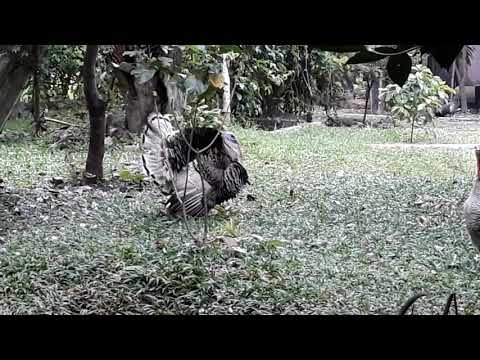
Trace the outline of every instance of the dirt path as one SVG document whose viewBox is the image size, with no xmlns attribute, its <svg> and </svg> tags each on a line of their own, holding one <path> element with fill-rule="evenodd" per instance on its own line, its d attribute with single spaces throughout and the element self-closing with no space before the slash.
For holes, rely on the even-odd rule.
<svg viewBox="0 0 480 360">
<path fill-rule="evenodd" d="M 374 148 L 389 148 L 412 149 L 416 150 L 421 149 L 441 149 L 464 150 L 473 150 L 477 144 L 413 144 L 397 143 L 392 144 L 368 144 L 369 147 Z"/>
<path fill-rule="evenodd" d="M 434 127 L 429 127 L 428 131 L 434 133 L 436 136 L 431 143 L 418 144 L 398 143 L 368 144 L 369 147 L 374 148 L 411 150 L 432 149 L 437 149 L 469 151 L 473 150 L 476 145 L 480 145 L 480 115 L 468 115 L 463 117 L 437 118 L 434 123 Z M 416 129 L 418 132 L 420 129 Z"/>
</svg>

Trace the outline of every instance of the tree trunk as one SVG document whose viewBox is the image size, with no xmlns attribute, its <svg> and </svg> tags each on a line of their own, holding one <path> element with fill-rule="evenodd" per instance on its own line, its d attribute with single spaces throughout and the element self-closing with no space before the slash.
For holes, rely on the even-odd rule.
<svg viewBox="0 0 480 360">
<path fill-rule="evenodd" d="M 459 86 L 459 93 L 461 106 L 461 110 L 463 113 L 467 113 L 468 111 L 468 107 L 466 94 L 464 84 L 463 86 L 463 82 L 461 79 Z"/>
<path fill-rule="evenodd" d="M 126 114 L 126 128 L 130 131 L 140 134 L 146 122 L 147 116 L 155 110 L 155 100 L 153 94 L 157 89 L 158 76 L 156 75 L 153 79 L 143 84 L 139 84 L 135 82 L 133 77 L 128 80 L 133 81 L 134 91 L 128 91 L 127 95 Z"/>
<path fill-rule="evenodd" d="M 367 114 L 368 106 L 371 90 L 371 88 L 373 80 L 369 80 L 371 79 L 369 77 L 366 82 L 365 100 L 365 104 L 363 120 L 363 124 L 366 124 L 366 118 Z"/>
<path fill-rule="evenodd" d="M 89 146 L 86 167 L 86 173 L 95 176 L 95 180 L 99 180 L 103 178 L 104 143 L 105 135 L 105 120 L 106 102 L 101 99 L 98 92 L 95 73 L 96 62 L 98 51 L 98 45 L 87 45 L 87 50 L 85 55 L 83 76 L 84 86 L 84 90 L 87 106 L 89 112 L 90 126 L 90 131 Z"/>
<path fill-rule="evenodd" d="M 452 65 L 451 68 L 451 76 L 450 87 L 453 89 L 455 89 L 455 83 L 456 67 L 456 60 L 455 60 Z M 451 94 L 450 97 L 450 102 L 454 101 L 453 100 L 454 94 Z"/>
<path fill-rule="evenodd" d="M 132 132 L 141 133 L 144 127 L 148 115 L 154 111 L 158 111 L 163 114 L 178 111 L 182 111 L 183 107 L 184 97 L 180 90 L 175 82 L 170 81 L 170 76 L 167 74 L 158 73 L 149 81 L 143 84 L 136 83 L 134 77 L 129 74 L 118 72 L 117 76 L 123 89 L 122 94 L 126 100 L 125 119 L 125 128 Z M 156 99 L 153 95 L 155 90 L 158 96 Z"/>
<path fill-rule="evenodd" d="M 183 111 L 185 96 L 175 81 L 171 81 L 170 75 L 163 73 L 157 73 L 151 80 L 143 84 L 136 83 L 133 76 L 125 74 L 121 75 L 131 84 L 124 93 L 126 100 L 126 111 L 125 126 L 130 132 L 142 133 L 148 115 L 154 111 L 158 111 L 163 114 Z M 158 95 L 157 99 L 153 96 L 154 90 Z"/>
<path fill-rule="evenodd" d="M 115 62 L 123 67 L 117 68 L 114 72 L 118 81 L 117 83 L 125 100 L 126 105 L 125 110 L 125 128 L 132 132 L 140 133 L 144 128 L 148 115 L 154 111 L 158 111 L 163 114 L 178 111 L 182 111 L 184 106 L 184 95 L 175 81 L 171 81 L 170 75 L 162 72 L 157 72 L 151 80 L 143 84 L 139 84 L 129 72 L 136 66 L 134 57 L 123 54 L 125 50 L 132 51 L 140 48 L 135 45 L 131 46 L 127 45 L 118 45 L 114 51 Z M 179 70 L 182 63 L 183 55 L 181 49 L 176 48 L 167 55 L 167 56 L 173 59 L 173 66 L 176 72 Z M 149 50 L 150 55 L 155 57 L 160 55 L 159 48 Z M 154 92 L 158 93 L 155 98 Z"/>
<path fill-rule="evenodd" d="M 45 129 L 41 123 L 40 112 L 40 82 L 39 84 L 41 59 L 40 54 L 40 46 L 35 44 L 33 51 L 33 63 L 34 67 L 33 88 L 33 95 L 32 104 L 33 108 L 34 136 L 38 136 L 41 131 Z"/>
<path fill-rule="evenodd" d="M 415 121 L 415 117 L 412 117 L 411 121 L 412 121 L 411 129 L 410 142 L 411 143 L 413 143 L 413 136 Z"/>
<path fill-rule="evenodd" d="M 466 73 L 466 63 L 465 58 L 466 54 L 465 49 L 463 49 L 459 56 L 459 57 L 456 62 L 457 66 L 457 72 L 459 79 L 459 94 L 461 106 L 461 109 L 463 113 L 467 113 L 468 109 L 467 100 L 464 83 L 465 83 Z"/>
<path fill-rule="evenodd" d="M 355 89 L 354 85 L 354 81 L 352 79 L 351 75 L 347 74 L 346 79 L 346 86 L 348 90 L 349 90 L 351 94 L 353 99 L 357 98 L 356 97 Z"/>
<path fill-rule="evenodd" d="M 222 55 L 222 71 L 224 86 L 223 85 L 222 108 L 222 113 L 224 116 L 224 121 L 226 125 L 230 124 L 231 113 L 230 104 L 231 99 L 230 88 L 230 80 L 227 55 Z"/>
<path fill-rule="evenodd" d="M 0 46 L 0 131 L 2 130 L 29 79 L 33 72 L 32 61 L 34 45 L 24 45 L 19 48 L 15 53 L 11 50 L 16 46 Z M 44 45 L 39 45 L 39 56 L 41 56 L 45 47 Z"/>
<path fill-rule="evenodd" d="M 475 104 L 476 112 L 479 113 L 480 113 L 480 86 L 475 86 Z"/>
</svg>

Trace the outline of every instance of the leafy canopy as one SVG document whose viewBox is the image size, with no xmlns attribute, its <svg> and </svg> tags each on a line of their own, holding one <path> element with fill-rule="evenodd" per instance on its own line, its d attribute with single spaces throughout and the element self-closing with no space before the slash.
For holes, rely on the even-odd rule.
<svg viewBox="0 0 480 360">
<path fill-rule="evenodd" d="M 402 44 L 398 45 L 339 45 L 335 46 L 329 45 L 310 45 L 311 48 L 318 48 L 325 51 L 346 52 L 352 52 L 356 53 L 349 61 L 350 64 L 354 64 L 374 62 L 383 59 L 387 59 L 387 72 L 392 81 L 401 86 L 407 81 L 412 67 L 412 62 L 408 54 L 413 51 L 419 51 L 423 54 L 428 53 L 444 68 L 448 69 L 452 64 L 463 49 L 464 45 L 419 45 Z"/>
</svg>

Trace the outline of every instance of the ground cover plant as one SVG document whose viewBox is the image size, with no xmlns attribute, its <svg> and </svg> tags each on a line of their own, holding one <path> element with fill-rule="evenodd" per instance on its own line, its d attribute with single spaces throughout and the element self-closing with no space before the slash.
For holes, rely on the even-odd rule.
<svg viewBox="0 0 480 360">
<path fill-rule="evenodd" d="M 471 188 L 474 171 L 473 151 L 469 147 L 425 146 L 439 144 L 473 144 L 480 132 L 473 123 L 451 122 L 438 125 L 434 133 L 417 131 L 413 146 L 408 145 L 410 129 L 329 128 L 314 124 L 275 132 L 236 128 L 252 183 L 239 198 L 216 210 L 209 218 L 209 240 L 202 247 L 196 247 L 181 222 L 160 215 L 162 196 L 156 187 L 136 176 L 139 163 L 139 139 L 107 143 L 104 168 L 105 183 L 86 186 L 77 178 L 86 158 L 86 131 L 78 130 L 78 141 L 63 147 L 56 143 L 55 133 L 31 140 L 24 122 L 10 121 L 0 143 L 2 180 L 0 194 L 0 314 L 89 314 L 395 314 L 408 297 L 421 291 L 430 294 L 415 305 L 418 313 L 440 313 L 448 294 L 457 293 L 460 313 L 479 314 L 480 304 L 476 294 L 480 288 L 478 276 L 478 256 L 467 235 L 461 216 L 462 206 Z M 201 230 L 203 222 L 191 222 L 193 229 Z"/>
</svg>

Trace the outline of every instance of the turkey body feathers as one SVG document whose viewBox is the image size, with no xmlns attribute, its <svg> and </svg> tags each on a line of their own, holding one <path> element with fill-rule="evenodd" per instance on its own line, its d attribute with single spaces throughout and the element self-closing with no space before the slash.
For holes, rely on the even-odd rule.
<svg viewBox="0 0 480 360">
<path fill-rule="evenodd" d="M 142 157 L 144 168 L 148 176 L 152 177 L 156 184 L 160 186 L 164 194 L 170 195 L 167 201 L 167 212 L 176 215 L 182 215 L 185 207 L 185 213 L 190 216 L 203 216 L 216 205 L 235 197 L 248 182 L 248 174 L 245 168 L 240 164 L 240 147 L 233 133 L 222 132 L 209 128 L 184 128 L 183 133 L 174 129 L 167 119 L 158 114 L 152 114 L 148 119 L 143 138 L 144 153 Z M 190 148 L 189 141 L 195 152 Z"/>
<path fill-rule="evenodd" d="M 190 147 L 189 145 L 191 139 L 191 148 L 197 151 L 201 151 L 211 144 L 210 149 L 219 149 L 222 145 L 222 140 L 218 130 L 207 128 L 199 128 L 193 129 L 187 128 L 183 130 L 184 136 L 179 131 L 175 132 L 174 136 L 171 136 L 166 139 L 166 146 L 170 149 L 168 162 L 169 161 L 170 165 L 175 171 L 179 171 L 187 165 L 188 160 L 192 161 L 196 159 L 198 155 L 195 151 L 189 151 Z"/>
<path fill-rule="evenodd" d="M 477 162 L 477 174 L 475 178 L 472 190 L 469 196 L 464 205 L 464 218 L 468 232 L 474 245 L 480 250 L 480 149 L 478 146 L 475 151 L 476 158 Z"/>
<path fill-rule="evenodd" d="M 214 207 L 215 205 L 210 198 L 212 187 L 204 180 L 204 191 L 202 189 L 200 173 L 191 168 L 188 170 L 188 180 L 187 177 L 187 171 L 181 172 L 176 179 L 176 187 L 178 190 L 178 194 L 172 193 L 167 200 L 166 207 L 168 213 L 172 215 L 179 216 L 183 216 L 183 208 L 185 208 L 185 214 L 194 217 L 206 215 L 209 209 Z M 204 192 L 206 193 L 207 211 L 205 211 L 205 200 L 203 196 Z"/>
<path fill-rule="evenodd" d="M 234 198 L 241 190 L 245 184 L 248 184 L 248 175 L 246 170 L 240 163 L 236 162 L 232 162 L 225 170 L 223 173 L 223 178 L 221 183 L 218 188 L 217 195 L 217 202 L 221 203 L 230 199 Z"/>
<path fill-rule="evenodd" d="M 475 179 L 474 187 L 469 197 L 465 203 L 464 208 L 464 217 L 467 229 L 472 241 L 477 248 L 480 249 L 480 179 Z"/>
</svg>

